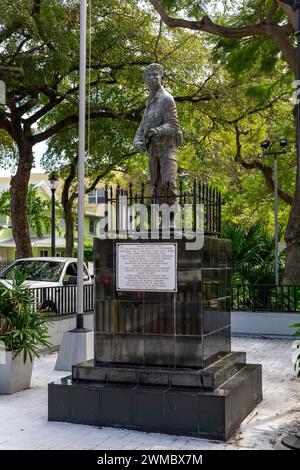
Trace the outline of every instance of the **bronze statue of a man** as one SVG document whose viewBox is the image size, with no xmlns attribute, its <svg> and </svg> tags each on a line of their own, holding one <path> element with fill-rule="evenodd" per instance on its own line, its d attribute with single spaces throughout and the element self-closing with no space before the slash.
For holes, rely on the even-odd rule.
<svg viewBox="0 0 300 470">
<path fill-rule="evenodd" d="M 147 152 L 149 159 L 149 166 L 152 189 L 156 186 L 158 199 L 171 205 L 176 202 L 176 185 L 177 163 L 178 147 L 182 145 L 182 134 L 179 128 L 177 111 L 175 102 L 171 94 L 166 91 L 162 85 L 163 68 L 159 64 L 153 63 L 145 68 L 144 73 L 144 77 L 149 89 L 149 97 L 147 101 L 146 108 L 140 124 L 135 136 L 134 143 L 135 149 L 140 152 Z"/>
</svg>

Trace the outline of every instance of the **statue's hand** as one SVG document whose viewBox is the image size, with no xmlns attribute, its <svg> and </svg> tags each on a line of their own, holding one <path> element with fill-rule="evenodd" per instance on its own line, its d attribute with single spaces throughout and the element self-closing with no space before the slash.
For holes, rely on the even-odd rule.
<svg viewBox="0 0 300 470">
<path fill-rule="evenodd" d="M 158 133 L 157 129 L 153 128 L 151 130 L 150 128 L 149 134 L 149 138 L 158 134 Z"/>
<path fill-rule="evenodd" d="M 134 145 L 135 150 L 137 150 L 137 151 L 142 153 L 146 151 L 146 150 L 145 146 L 143 142 L 136 142 Z"/>
<path fill-rule="evenodd" d="M 148 144 L 153 136 L 157 135 L 158 133 L 157 129 L 153 128 L 152 128 L 146 132 L 144 136 L 144 140 L 146 145 L 148 145 Z"/>
</svg>

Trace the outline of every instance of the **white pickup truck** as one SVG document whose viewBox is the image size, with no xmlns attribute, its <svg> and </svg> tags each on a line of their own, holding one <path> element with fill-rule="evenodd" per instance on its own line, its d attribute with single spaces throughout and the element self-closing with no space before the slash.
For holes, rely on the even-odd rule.
<svg viewBox="0 0 300 470">
<path fill-rule="evenodd" d="M 77 284 L 77 258 L 42 257 L 40 258 L 35 258 L 29 258 L 19 259 L 5 269 L 0 274 L 0 282 L 10 287 L 13 272 L 17 269 L 26 273 L 26 284 L 33 291 L 35 300 L 36 307 L 40 310 L 50 310 L 59 314 L 76 313 Z M 93 281 L 84 263 L 84 310 L 89 310 L 89 305 L 93 305 Z"/>
</svg>

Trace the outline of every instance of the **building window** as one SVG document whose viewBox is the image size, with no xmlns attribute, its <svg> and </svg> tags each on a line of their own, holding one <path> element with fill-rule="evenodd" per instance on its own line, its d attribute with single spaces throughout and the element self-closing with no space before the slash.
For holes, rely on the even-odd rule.
<svg viewBox="0 0 300 470">
<path fill-rule="evenodd" d="M 97 189 L 97 203 L 100 204 L 105 202 L 105 190 L 103 189 Z"/>
<path fill-rule="evenodd" d="M 95 204 L 96 202 L 96 191 L 94 190 L 92 191 L 88 194 L 88 200 L 89 204 Z"/>
<path fill-rule="evenodd" d="M 93 235 L 97 234 L 96 233 L 96 220 L 94 218 L 90 218 L 89 221 L 89 233 Z"/>
<path fill-rule="evenodd" d="M 100 204 L 105 202 L 105 191 L 102 187 L 101 189 L 94 190 L 90 192 L 88 196 L 88 200 L 89 204 Z"/>
<path fill-rule="evenodd" d="M 40 256 L 43 257 L 48 257 L 48 250 L 40 250 Z"/>
</svg>

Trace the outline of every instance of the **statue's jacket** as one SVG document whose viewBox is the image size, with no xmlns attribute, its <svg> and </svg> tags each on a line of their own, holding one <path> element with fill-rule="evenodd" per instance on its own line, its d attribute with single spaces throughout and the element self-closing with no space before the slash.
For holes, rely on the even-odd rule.
<svg viewBox="0 0 300 470">
<path fill-rule="evenodd" d="M 150 156 L 151 154 L 155 153 L 160 157 L 177 158 L 177 149 L 181 144 L 182 135 L 179 128 L 177 111 L 175 102 L 171 94 L 170 94 L 162 86 L 153 97 L 151 97 L 147 100 L 145 112 L 135 136 L 134 143 L 142 143 Z M 157 129 L 157 134 L 151 138 L 150 142 L 148 138 L 150 129 Z"/>
</svg>

